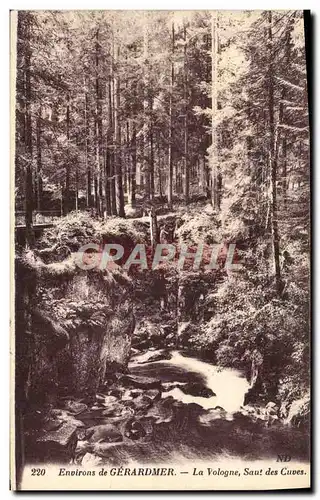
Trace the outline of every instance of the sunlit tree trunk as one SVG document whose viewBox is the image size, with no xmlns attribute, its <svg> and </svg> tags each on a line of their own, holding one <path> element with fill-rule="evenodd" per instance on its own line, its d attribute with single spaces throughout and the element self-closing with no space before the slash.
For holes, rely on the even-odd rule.
<svg viewBox="0 0 320 500">
<path fill-rule="evenodd" d="M 108 85 L 109 97 L 109 136 L 108 153 L 109 169 L 110 189 L 111 203 L 110 203 L 112 215 L 117 215 L 116 196 L 116 191 L 115 168 L 115 157 L 114 118 L 114 74 L 113 65 L 111 66 L 112 73 L 109 79 Z M 114 55 L 114 48 L 113 53 Z"/>
<path fill-rule="evenodd" d="M 92 178 L 91 167 L 89 161 L 89 128 L 88 105 L 88 94 L 86 90 L 84 98 L 84 110 L 85 132 L 85 158 L 86 180 L 86 204 L 87 208 L 92 207 Z"/>
<path fill-rule="evenodd" d="M 96 157 L 96 186 L 95 190 L 96 200 L 96 209 L 99 216 L 103 216 L 102 197 L 102 165 L 101 167 L 102 159 L 102 101 L 100 75 L 100 52 L 99 29 L 97 29 L 96 34 L 95 54 L 96 88 L 96 125 L 95 129 Z"/>
<path fill-rule="evenodd" d="M 188 72 L 187 49 L 187 36 L 186 27 L 184 24 L 184 108 L 185 106 L 184 113 L 184 191 L 185 203 L 188 204 L 189 202 L 189 176 L 188 153 Z"/>
<path fill-rule="evenodd" d="M 212 82 L 212 113 L 211 136 L 211 153 L 210 157 L 211 167 L 211 198 L 213 207 L 219 211 L 218 177 L 218 163 L 217 158 L 218 152 L 216 119 L 217 115 L 217 65 L 218 43 L 218 36 L 217 13 L 216 11 L 212 11 L 211 18 L 211 38 L 212 42 L 211 51 L 212 64 L 211 68 Z"/>
<path fill-rule="evenodd" d="M 40 104 L 37 120 L 37 132 L 36 136 L 37 144 L 37 159 L 36 182 L 36 207 L 38 212 L 40 212 L 42 205 L 42 157 L 41 134 L 41 125 L 42 111 L 42 107 Z"/>
<path fill-rule="evenodd" d="M 153 200 L 155 195 L 155 188 L 154 167 L 154 156 L 153 131 L 152 116 L 153 100 L 151 97 L 149 100 L 149 108 L 150 112 L 149 123 L 149 158 L 150 180 L 150 196 L 151 200 Z"/>
<path fill-rule="evenodd" d="M 268 38 L 269 56 L 268 79 L 268 88 L 269 94 L 268 98 L 269 116 L 269 132 L 270 136 L 269 153 L 271 177 L 271 210 L 270 214 L 272 235 L 273 257 L 274 261 L 276 287 L 279 294 L 281 291 L 281 276 L 280 267 L 279 244 L 278 216 L 277 197 L 277 164 L 275 128 L 275 109 L 274 96 L 275 92 L 274 69 L 273 59 L 274 55 L 272 23 L 272 11 L 269 11 L 268 16 Z"/>
<path fill-rule="evenodd" d="M 34 246 L 33 216 L 33 208 L 34 202 L 33 183 L 32 162 L 33 156 L 32 133 L 31 98 L 31 51 L 30 40 L 32 19 L 30 14 L 24 11 L 23 16 L 23 20 L 25 24 L 25 45 L 24 62 L 25 84 L 25 148 L 27 155 L 27 161 L 25 171 L 25 214 L 26 236 L 26 244 L 30 247 Z M 22 11 L 19 15 L 19 20 L 22 21 Z"/>
<path fill-rule="evenodd" d="M 133 209 L 136 205 L 136 175 L 137 153 L 137 149 L 136 128 L 136 124 L 134 120 L 132 127 L 131 151 L 130 174 L 130 191 L 129 204 Z"/>
<path fill-rule="evenodd" d="M 143 171 L 145 179 L 145 194 L 147 199 L 149 200 L 151 195 L 151 175 L 149 150 L 150 130 L 149 102 L 149 42 L 148 21 L 144 23 L 143 40 L 143 48 L 144 70 L 144 85 L 143 108 L 143 118 L 144 122 L 143 127 Z"/>
<path fill-rule="evenodd" d="M 171 33 L 171 45 L 171 76 L 170 80 L 169 101 L 169 133 L 168 166 L 168 177 L 167 194 L 168 206 L 172 207 L 173 181 L 173 160 L 172 156 L 173 142 L 173 116 L 172 118 L 173 110 L 173 99 L 174 77 L 174 62 L 175 40 L 175 31 L 174 22 L 172 22 Z"/>
<path fill-rule="evenodd" d="M 282 173 L 282 188 L 283 204 L 285 209 L 287 209 L 287 140 L 286 135 L 284 138 L 283 136 L 282 147 L 282 158 L 283 162 Z"/>
<path fill-rule="evenodd" d="M 67 95 L 66 118 L 66 124 L 67 146 L 67 156 L 65 166 L 65 183 L 64 190 L 63 205 L 64 215 L 70 212 L 70 150 L 69 152 L 70 146 L 70 94 Z"/>
<path fill-rule="evenodd" d="M 124 201 L 123 184 L 122 173 L 121 150 L 121 134 L 120 109 L 120 78 L 118 73 L 115 77 L 115 103 L 114 116 L 115 138 L 115 145 L 116 149 L 115 156 L 115 165 L 116 187 L 117 212 L 120 217 L 125 217 L 124 206 Z M 121 48 L 117 47 L 116 52 L 116 58 L 119 62 L 120 49 Z"/>
</svg>

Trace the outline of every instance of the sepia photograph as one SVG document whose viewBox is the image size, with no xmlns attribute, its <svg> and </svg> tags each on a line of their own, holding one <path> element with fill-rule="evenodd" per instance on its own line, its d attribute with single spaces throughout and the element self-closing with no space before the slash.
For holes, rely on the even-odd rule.
<svg viewBox="0 0 320 500">
<path fill-rule="evenodd" d="M 309 128 L 310 82 L 308 51 L 310 40 L 310 12 L 299 10 L 19 10 L 10 12 L 12 231 L 11 426 L 11 490 L 272 490 L 310 488 L 310 333 L 311 313 L 310 256 L 310 132 Z"/>
</svg>

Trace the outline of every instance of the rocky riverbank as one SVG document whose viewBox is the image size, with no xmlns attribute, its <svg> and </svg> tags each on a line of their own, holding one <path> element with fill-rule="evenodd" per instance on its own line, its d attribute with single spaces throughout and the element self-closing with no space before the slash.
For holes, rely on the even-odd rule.
<svg viewBox="0 0 320 500">
<path fill-rule="evenodd" d="M 201 373 L 168 368 L 168 359 L 159 359 L 162 353 L 164 358 L 169 358 L 170 352 L 136 353 L 130 366 L 131 373 L 115 373 L 109 376 L 101 386 L 93 399 L 66 397 L 60 400 L 54 407 L 34 408 L 24 419 L 26 442 L 26 462 L 73 463 L 79 465 L 122 465 L 135 460 L 142 464 L 155 463 L 174 460 L 178 455 L 209 458 L 219 453 L 225 453 L 254 459 L 285 452 L 299 459 L 308 459 L 307 443 L 304 429 L 294 429 L 295 440 L 289 439 L 292 431 L 278 416 L 279 409 L 273 404 L 260 408 L 246 405 L 233 412 L 227 412 L 225 408 L 218 405 L 207 408 L 203 401 L 213 401 L 216 395 Z M 186 403 L 169 394 L 176 389 L 201 404 L 190 402 Z M 136 375 L 141 368 L 160 373 L 159 378 Z M 154 361 L 155 355 L 159 361 Z"/>
</svg>

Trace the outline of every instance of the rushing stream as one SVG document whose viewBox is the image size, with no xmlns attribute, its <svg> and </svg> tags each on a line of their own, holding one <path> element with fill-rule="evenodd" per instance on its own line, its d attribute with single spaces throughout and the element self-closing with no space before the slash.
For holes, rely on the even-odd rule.
<svg viewBox="0 0 320 500">
<path fill-rule="evenodd" d="M 249 388 L 249 383 L 239 371 L 232 369 L 219 367 L 193 357 L 183 355 L 178 351 L 171 351 L 171 359 L 148 363 L 148 356 L 157 354 L 157 351 L 152 351 L 143 355 L 136 357 L 130 367 L 131 371 L 137 375 L 147 375 L 158 378 L 166 382 L 176 382 L 182 385 L 187 382 L 201 379 L 209 389 L 211 389 L 216 395 L 208 398 L 186 394 L 178 387 L 173 388 L 167 392 L 163 393 L 163 397 L 171 396 L 175 399 L 184 403 L 196 403 L 205 409 L 213 408 L 217 406 L 222 407 L 229 415 L 238 411 L 243 404 L 245 395 Z"/>
<path fill-rule="evenodd" d="M 87 401 L 68 399 L 62 401 L 63 407 L 52 410 L 51 418 L 45 422 L 49 439 L 52 434 L 61 432 L 57 426 L 65 419 L 65 426 L 75 425 L 78 429 L 76 449 L 72 458 L 75 464 L 92 465 L 113 465 L 122 466 L 127 463 L 148 464 L 174 463 L 198 460 L 214 460 L 225 456 L 248 460 L 261 460 L 262 456 L 275 460 L 279 453 L 286 454 L 297 460 L 307 460 L 309 452 L 306 430 L 285 425 L 278 419 L 271 423 L 262 417 L 257 406 L 254 414 L 249 412 L 250 408 L 244 405 L 244 399 L 250 384 L 239 371 L 216 366 L 181 351 L 150 350 L 133 355 L 129 364 L 129 374 L 121 374 L 114 382 L 102 387 L 93 405 Z M 41 440 L 39 447 L 34 448 L 35 440 L 31 439 L 28 448 L 28 462 L 33 463 L 43 448 Z M 61 447 L 49 449 L 51 460 L 53 451 L 59 451 Z M 41 460 L 47 461 L 46 454 Z"/>
</svg>

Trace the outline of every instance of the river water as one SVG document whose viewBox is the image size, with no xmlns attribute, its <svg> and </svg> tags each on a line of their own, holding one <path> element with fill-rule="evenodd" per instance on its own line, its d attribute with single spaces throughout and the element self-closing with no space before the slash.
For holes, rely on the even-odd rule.
<svg viewBox="0 0 320 500">
<path fill-rule="evenodd" d="M 200 381 L 215 393 L 215 396 L 207 398 L 185 394 L 178 386 L 168 391 L 163 393 L 163 397 L 172 396 L 173 398 L 186 404 L 191 403 L 196 403 L 205 409 L 209 409 L 218 406 L 224 409 L 230 415 L 240 409 L 244 402 L 245 395 L 249 388 L 249 383 L 243 375 L 237 370 L 228 368 L 222 368 L 196 358 L 193 356 L 188 356 L 178 351 L 171 351 L 171 359 L 167 360 L 162 360 L 148 363 L 148 358 L 162 351 L 149 351 L 149 352 L 135 357 L 130 365 L 130 371 L 135 374 L 155 377 L 160 379 L 164 382 L 176 382 L 180 384 L 184 384 L 188 382 Z"/>
<path fill-rule="evenodd" d="M 247 459 L 260 459 L 264 457 L 276 457 L 280 453 L 285 453 L 299 460 L 306 460 L 309 454 L 308 445 L 308 434 L 302 429 L 294 428 L 284 425 L 279 420 L 270 426 L 263 420 L 254 418 L 247 414 L 247 407 L 243 408 L 245 396 L 250 387 L 249 383 L 240 371 L 230 368 L 222 368 L 184 352 L 175 350 L 165 353 L 165 357 L 170 358 L 152 361 L 153 357 L 161 355 L 164 351 L 150 350 L 145 353 L 133 356 L 128 366 L 132 374 L 160 379 L 165 390 L 162 394 L 162 399 L 170 396 L 182 404 L 180 419 L 182 423 L 180 427 L 175 423 L 168 424 L 158 439 L 159 445 L 156 452 L 164 458 L 164 452 L 168 447 L 169 453 L 180 453 L 180 456 L 201 457 L 224 455 L 240 457 Z M 186 394 L 180 389 L 184 384 L 197 383 L 212 390 L 215 395 L 211 397 L 202 397 Z M 193 413 L 192 407 L 200 407 L 207 413 L 209 409 L 209 421 L 205 412 L 202 416 Z M 218 419 L 211 419 L 216 407 L 226 410 Z"/>
</svg>

